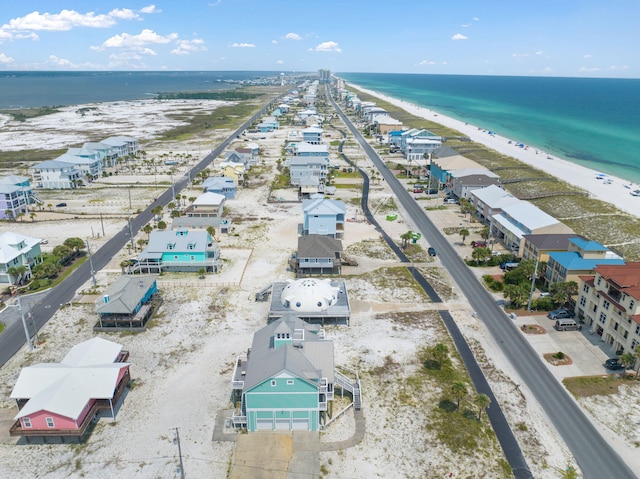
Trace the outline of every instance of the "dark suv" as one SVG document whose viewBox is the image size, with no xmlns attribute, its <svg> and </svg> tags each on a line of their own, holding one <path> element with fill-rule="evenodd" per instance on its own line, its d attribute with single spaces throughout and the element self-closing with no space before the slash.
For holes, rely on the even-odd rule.
<svg viewBox="0 0 640 479">
<path fill-rule="evenodd" d="M 429 247 L 427 251 L 429 255 L 429 256 L 434 257 L 436 256 L 436 253 L 435 248 L 431 247 Z"/>
<path fill-rule="evenodd" d="M 553 320 L 571 318 L 574 316 L 573 312 L 567 309 L 563 308 L 560 309 L 552 311 L 550 311 L 547 316 L 548 318 Z"/>
<path fill-rule="evenodd" d="M 611 370 L 622 370 L 626 368 L 619 362 L 617 358 L 612 358 L 607 360 L 606 360 L 604 364 L 605 368 Z"/>
</svg>

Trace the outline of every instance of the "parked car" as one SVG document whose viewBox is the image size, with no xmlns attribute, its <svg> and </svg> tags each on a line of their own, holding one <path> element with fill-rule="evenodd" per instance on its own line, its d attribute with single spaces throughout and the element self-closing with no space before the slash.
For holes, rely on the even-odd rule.
<svg viewBox="0 0 640 479">
<path fill-rule="evenodd" d="M 427 251 L 429 255 L 429 256 L 434 257 L 436 256 L 436 252 L 435 248 L 431 247 L 429 247 Z"/>
<path fill-rule="evenodd" d="M 444 200 L 444 204 L 456 204 L 459 202 L 454 198 L 447 198 Z"/>
<path fill-rule="evenodd" d="M 472 248 L 487 247 L 487 242 L 485 241 L 472 241 L 471 244 Z"/>
<path fill-rule="evenodd" d="M 60 208 L 61 207 L 66 207 L 67 205 L 67 203 L 63 202 L 56 204 L 56 207 Z"/>
<path fill-rule="evenodd" d="M 423 189 L 419 188 L 414 188 L 413 191 L 413 193 L 423 193 L 424 191 Z"/>
<path fill-rule="evenodd" d="M 550 319 L 555 320 L 560 319 L 571 318 L 574 316 L 573 312 L 565 308 L 561 308 L 561 309 L 550 311 L 547 316 Z"/>
<path fill-rule="evenodd" d="M 605 368 L 611 370 L 622 370 L 626 368 L 621 364 L 617 358 L 609 358 L 611 359 L 606 360 L 604 364 Z"/>
</svg>

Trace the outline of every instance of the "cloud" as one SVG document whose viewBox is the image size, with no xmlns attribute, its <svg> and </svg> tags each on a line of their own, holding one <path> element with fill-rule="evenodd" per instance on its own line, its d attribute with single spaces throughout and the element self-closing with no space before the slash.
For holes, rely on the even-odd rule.
<svg viewBox="0 0 640 479">
<path fill-rule="evenodd" d="M 511 55 L 515 58 L 519 58 L 528 57 L 531 55 L 528 53 L 514 53 Z"/>
<path fill-rule="evenodd" d="M 208 3 L 208 6 L 211 7 L 216 7 L 221 4 L 222 0 L 218 0 L 214 3 Z"/>
<path fill-rule="evenodd" d="M 590 54 L 586 54 L 582 56 L 584 57 L 583 58 L 587 59 L 592 58 L 592 55 Z"/>
<path fill-rule="evenodd" d="M 16 61 L 14 59 L 4 54 L 5 53 L 0 53 L 0 64 L 8 64 L 13 63 Z"/>
<path fill-rule="evenodd" d="M 152 30 L 148 29 L 144 29 L 139 35 L 131 35 L 127 33 L 116 35 L 108 39 L 99 46 L 92 46 L 91 49 L 97 51 L 103 51 L 108 48 L 119 48 L 155 55 L 154 51 L 145 46 L 149 44 L 166 44 L 178 39 L 178 34 L 174 33 L 164 36 L 158 34 Z"/>
<path fill-rule="evenodd" d="M 284 61 L 282 60 L 278 60 L 277 59 L 276 64 L 280 65 L 284 64 Z"/>
<path fill-rule="evenodd" d="M 613 71 L 620 70 L 626 70 L 630 67 L 627 65 L 620 65 L 622 66 L 611 65 L 609 68 L 609 70 Z"/>
<path fill-rule="evenodd" d="M 208 51 L 204 44 L 204 40 L 200 39 L 195 39 L 193 40 L 179 40 L 178 45 L 175 49 L 171 51 L 171 54 L 180 55 L 188 55 L 193 52 L 200 51 Z"/>
<path fill-rule="evenodd" d="M 151 14 L 156 13 L 160 13 L 163 11 L 162 10 L 155 8 L 157 7 L 153 4 L 149 5 L 140 9 L 140 13 Z"/>
<path fill-rule="evenodd" d="M 541 55 L 544 53 L 541 51 L 537 51 L 536 50 L 535 55 Z"/>
<path fill-rule="evenodd" d="M 254 48 L 255 46 L 255 44 L 249 43 L 236 43 L 238 42 L 230 44 L 229 43 L 228 47 L 233 48 Z"/>
<path fill-rule="evenodd" d="M 436 63 L 436 62 L 429 60 L 423 60 L 419 62 L 418 65 L 435 65 Z"/>
<path fill-rule="evenodd" d="M 72 62 L 66 59 L 60 58 L 55 55 L 50 55 L 48 58 L 48 63 L 57 65 L 58 66 L 72 67 L 75 66 Z"/>
<path fill-rule="evenodd" d="M 124 8 L 126 9 L 115 9 L 110 12 L 109 11 L 109 16 L 120 19 L 129 20 L 139 18 L 139 15 L 131 10 L 132 9 L 128 9 Z"/>
<path fill-rule="evenodd" d="M 327 41 L 319 44 L 314 48 L 315 51 L 330 52 L 334 52 L 341 53 L 342 51 L 337 42 L 331 41 Z"/>
<path fill-rule="evenodd" d="M 302 40 L 302 37 L 299 35 L 293 32 L 288 33 L 282 37 L 283 39 L 294 40 L 299 41 L 297 40 Z"/>
<path fill-rule="evenodd" d="M 451 39 L 454 40 L 467 40 L 468 38 L 468 37 L 459 33 L 455 33 L 457 34 L 453 35 Z"/>
<path fill-rule="evenodd" d="M 476 22 L 480 20 L 478 17 L 473 17 L 473 21 L 477 21 Z"/>
<path fill-rule="evenodd" d="M 467 28 L 471 26 L 470 24 L 461 24 L 460 26 L 463 28 Z"/>
<path fill-rule="evenodd" d="M 598 67 L 582 67 L 578 70 L 581 72 L 595 72 L 600 71 L 600 68 Z"/>
</svg>

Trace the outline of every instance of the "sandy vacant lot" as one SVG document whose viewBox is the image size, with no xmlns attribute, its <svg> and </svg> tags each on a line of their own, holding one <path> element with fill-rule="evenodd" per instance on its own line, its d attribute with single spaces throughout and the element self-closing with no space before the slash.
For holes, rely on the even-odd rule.
<svg viewBox="0 0 640 479">
<path fill-rule="evenodd" d="M 234 459 L 234 442 L 212 442 L 213 425 L 219 411 L 229 407 L 230 377 L 235 358 L 250 346 L 253 333 L 265 324 L 268 304 L 254 302 L 254 293 L 274 280 L 293 277 L 286 264 L 297 243 L 297 225 L 302 219 L 300 203 L 267 203 L 268 186 L 286 131 L 282 130 L 259 142 L 265 152 L 264 185 L 242 191 L 226 204 L 235 220 L 233 234 L 219 237 L 225 263 L 222 273 L 200 280 L 197 275 L 165 274 L 158 280 L 164 303 L 148 332 L 134 335 L 100 335 L 122 344 L 130 353 L 133 386 L 114 421 L 102 419 L 85 445 L 17 445 L 5 435 L 0 446 L 0 477 L 176 477 L 177 455 L 173 427 L 179 429 L 187 477 L 225 477 Z M 358 369 L 363 379 L 366 434 L 362 444 L 344 451 L 320 453 L 320 461 L 326 470 L 325 477 L 345 478 L 368 477 L 443 477 L 451 472 L 454 477 L 503 477 L 497 460 L 502 456 L 498 445 L 490 441 L 473 454 L 451 454 L 429 431 L 428 405 L 439 399 L 439 390 L 425 388 L 418 399 L 398 400 L 404 383 L 420 366 L 416 356 L 420 348 L 448 339 L 427 298 L 407 282 L 384 282 L 399 271 L 398 263 L 371 225 L 350 220 L 346 226 L 344 245 L 347 252 L 358 259 L 359 266 L 343 269 L 354 310 L 350 327 L 327 327 L 327 337 L 335 341 L 336 364 Z M 525 424 L 514 429 L 536 478 L 552 478 L 574 460 L 516 374 L 510 368 L 480 322 L 472 317 L 467 301 L 461 296 L 437 261 L 427 260 L 422 269 L 444 290 L 448 306 L 475 351 L 511 424 Z M 136 204 L 144 204 L 155 196 L 154 174 L 140 173 L 128 183 L 98 182 L 81 198 L 70 198 L 67 214 L 40 212 L 34 222 L 15 223 L 10 226 L 29 235 L 50 238 L 49 247 L 68 236 L 69 226 L 98 246 L 102 240 L 101 212 L 107 237 L 124 226 L 130 189 Z M 129 254 L 125 251 L 98 275 L 98 286 L 94 291 L 88 282 L 78 294 L 78 302 L 58 312 L 42 331 L 47 342 L 33 353 L 20 352 L 0 370 L 0 416 L 8 425 L 17 410 L 8 397 L 22 367 L 34 363 L 60 360 L 72 345 L 94 336 L 91 328 L 96 321 L 92 301 L 119 273 L 118 263 Z M 600 417 L 605 409 L 608 423 L 599 425 L 611 436 L 618 435 L 630 442 L 635 432 L 610 412 L 610 398 L 584 401 L 586 409 Z M 353 414 L 347 413 L 322 434 L 322 441 L 341 440 L 352 434 Z M 385 212 L 378 213 L 380 221 L 394 239 L 412 227 L 401 211 L 398 222 L 384 221 Z M 350 219 L 358 215 L 349 199 L 358 195 L 354 188 L 339 188 L 337 197 L 346 200 Z M 434 218 L 439 225 L 458 224 L 458 213 L 452 208 Z M 371 202 L 382 202 L 391 196 L 384 184 L 372 187 Z M 164 145 L 153 153 L 194 150 L 193 145 Z M 627 401 L 638 396 L 626 390 L 615 401 Z M 362 151 L 355 148 L 345 154 L 356 156 Z"/>
</svg>

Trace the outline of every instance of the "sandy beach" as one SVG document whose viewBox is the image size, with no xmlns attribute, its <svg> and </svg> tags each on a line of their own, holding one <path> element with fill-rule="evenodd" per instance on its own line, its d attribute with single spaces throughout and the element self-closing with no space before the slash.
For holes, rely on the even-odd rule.
<svg viewBox="0 0 640 479">
<path fill-rule="evenodd" d="M 364 92 L 388 102 L 405 110 L 412 114 L 457 130 L 474 141 L 482 144 L 502 154 L 507 155 L 552 175 L 560 179 L 585 190 L 593 197 L 612 204 L 621 210 L 640 218 L 640 197 L 632 197 L 629 193 L 640 187 L 624 179 L 608 175 L 598 179 L 599 172 L 547 153 L 532 146 L 524 147 L 518 147 L 519 141 L 504 137 L 498 134 L 489 134 L 489 131 L 477 125 L 472 125 L 447 116 L 435 111 L 364 88 L 354 84 L 352 86 Z"/>
</svg>

